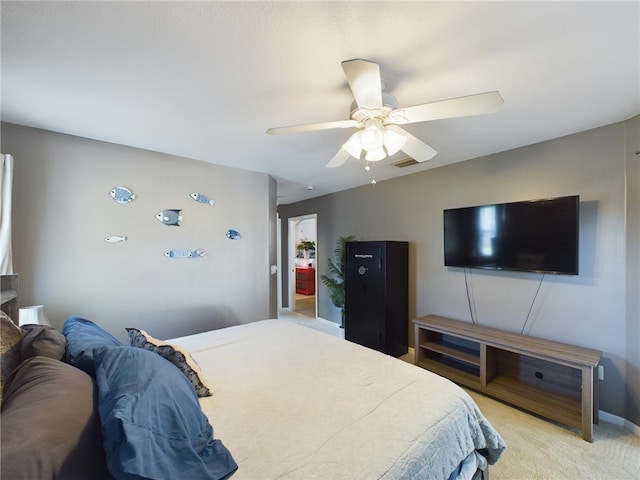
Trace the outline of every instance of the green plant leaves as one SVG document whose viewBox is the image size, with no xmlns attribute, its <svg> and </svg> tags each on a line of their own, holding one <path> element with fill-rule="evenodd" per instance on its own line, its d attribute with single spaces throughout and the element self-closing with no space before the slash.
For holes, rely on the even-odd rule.
<svg viewBox="0 0 640 480">
<path fill-rule="evenodd" d="M 320 278 L 322 282 L 329 290 L 329 297 L 333 305 L 342 310 L 342 316 L 344 321 L 345 287 L 344 289 L 345 269 L 345 265 L 346 243 L 357 240 L 353 234 L 348 236 L 338 236 L 334 250 L 334 259 L 328 259 L 328 269 L 331 276 L 321 275 Z"/>
</svg>

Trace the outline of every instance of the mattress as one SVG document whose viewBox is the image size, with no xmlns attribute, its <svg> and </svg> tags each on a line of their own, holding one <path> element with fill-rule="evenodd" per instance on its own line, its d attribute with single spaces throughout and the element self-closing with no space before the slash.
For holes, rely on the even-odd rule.
<svg viewBox="0 0 640 480">
<path fill-rule="evenodd" d="M 506 447 L 498 432 L 492 427 L 466 392 L 447 379 L 397 359 L 324 333 L 280 320 L 266 320 L 168 340 L 188 350 L 199 364 L 214 395 L 200 399 L 201 406 L 213 426 L 216 438 L 220 438 L 231 452 L 239 466 L 233 479 L 400 479 L 404 478 L 447 479 L 465 459 L 481 456 L 493 465 Z"/>
</svg>

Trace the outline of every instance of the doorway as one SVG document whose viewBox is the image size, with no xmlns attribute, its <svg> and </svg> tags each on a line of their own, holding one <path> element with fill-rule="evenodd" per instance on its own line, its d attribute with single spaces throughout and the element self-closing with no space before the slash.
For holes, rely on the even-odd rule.
<svg viewBox="0 0 640 480">
<path fill-rule="evenodd" d="M 289 286 L 289 304 L 292 311 L 311 318 L 317 318 L 317 271 L 316 267 L 317 237 L 317 214 L 289 218 L 289 245 L 288 252 L 290 269 Z"/>
</svg>

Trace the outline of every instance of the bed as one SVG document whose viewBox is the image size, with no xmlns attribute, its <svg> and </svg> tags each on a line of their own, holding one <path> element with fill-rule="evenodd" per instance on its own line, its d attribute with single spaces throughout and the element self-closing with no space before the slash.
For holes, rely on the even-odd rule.
<svg viewBox="0 0 640 480">
<path fill-rule="evenodd" d="M 74 317 L 64 324 L 65 353 L 62 359 L 24 358 L 5 392 L 2 408 L 2 478 L 208 478 L 259 479 L 428 479 L 479 478 L 488 474 L 487 465 L 497 462 L 506 445 L 468 395 L 448 380 L 397 359 L 320 332 L 280 320 L 266 320 L 159 342 L 135 327 L 129 333 L 133 346 L 122 344 L 91 321 Z M 52 443 L 52 438 L 35 440 L 22 433 L 35 414 L 15 414 L 27 403 L 21 390 L 27 368 L 34 365 L 45 368 L 50 384 L 53 365 L 67 375 L 81 376 L 94 410 L 78 416 L 81 407 L 73 406 L 75 417 L 82 416 L 78 433 L 72 433 L 63 417 L 70 414 L 68 401 L 80 402 L 81 387 L 65 385 L 66 396 L 58 409 L 49 384 L 44 394 L 31 429 L 51 430 L 64 429 L 64 441 L 71 445 L 54 459 L 42 441 Z M 187 373 L 174 359 L 188 359 Z M 140 333 L 145 335 L 143 345 L 134 341 Z M 38 471 L 24 467 L 26 463 L 39 465 Z M 83 468 L 71 468 L 79 458 Z M 42 426 L 52 420 L 57 426 Z M 25 437 L 18 443 L 14 434 Z"/>
<path fill-rule="evenodd" d="M 496 462 L 504 447 L 503 441 L 464 391 L 446 379 L 394 358 L 335 337 L 281 320 L 267 320 L 170 340 L 188 350 L 203 368 L 215 391 L 213 396 L 200 399 L 201 406 L 240 466 L 233 478 L 325 479 L 388 478 L 446 479 L 467 457 L 474 468 Z"/>
</svg>

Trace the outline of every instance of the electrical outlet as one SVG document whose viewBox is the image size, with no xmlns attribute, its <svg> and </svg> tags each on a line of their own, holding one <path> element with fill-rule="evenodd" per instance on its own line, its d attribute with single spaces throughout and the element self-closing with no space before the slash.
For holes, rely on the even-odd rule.
<svg viewBox="0 0 640 480">
<path fill-rule="evenodd" d="M 603 379 L 604 381 L 604 368 L 602 365 L 598 365 L 598 379 L 602 381 Z"/>
</svg>

